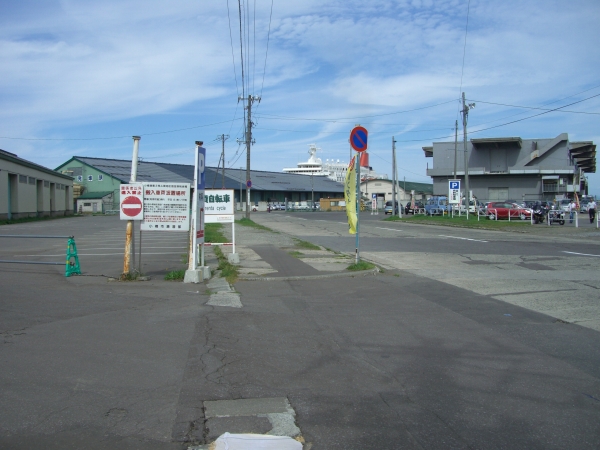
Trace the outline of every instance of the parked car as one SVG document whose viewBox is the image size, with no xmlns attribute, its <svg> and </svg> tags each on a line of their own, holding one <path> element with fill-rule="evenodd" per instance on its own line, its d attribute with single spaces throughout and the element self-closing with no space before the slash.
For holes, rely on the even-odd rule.
<svg viewBox="0 0 600 450">
<path fill-rule="evenodd" d="M 571 199 L 562 199 L 564 200 L 560 200 L 558 204 L 558 208 L 563 211 L 569 212 L 570 208 L 570 205 L 572 201 Z"/>
<path fill-rule="evenodd" d="M 498 219 L 508 219 L 509 217 L 512 219 L 531 220 L 532 210 L 521 206 L 516 203 L 502 202 L 489 202 L 486 207 L 486 211 L 488 218 L 493 220 Z"/>
<path fill-rule="evenodd" d="M 469 203 L 469 213 L 472 214 L 476 214 L 477 210 L 476 203 L 473 199 Z M 463 198 L 461 201 L 459 209 L 461 213 L 466 213 L 465 199 Z"/>
<path fill-rule="evenodd" d="M 440 215 L 445 212 L 449 211 L 450 206 L 448 204 L 448 198 L 445 196 L 435 196 L 427 200 L 425 207 L 426 215 Z"/>
<path fill-rule="evenodd" d="M 414 205 L 414 209 L 412 208 L 411 203 L 412 202 L 408 202 L 405 206 L 404 210 L 405 214 L 415 214 L 415 210 L 422 209 L 424 209 L 425 205 L 421 202 L 415 202 Z"/>
<path fill-rule="evenodd" d="M 393 201 L 387 201 L 385 204 L 384 210 L 384 214 L 398 215 L 399 211 L 399 206 L 398 202 L 393 202 L 395 203 L 395 207 L 393 209 L 392 205 Z"/>
</svg>

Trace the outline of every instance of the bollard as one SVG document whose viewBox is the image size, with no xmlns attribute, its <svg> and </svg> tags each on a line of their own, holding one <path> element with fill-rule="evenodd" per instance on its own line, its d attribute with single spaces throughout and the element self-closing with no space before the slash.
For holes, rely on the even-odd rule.
<svg viewBox="0 0 600 450">
<path fill-rule="evenodd" d="M 80 275 L 81 274 L 76 245 L 75 241 L 73 237 L 70 237 L 67 244 L 66 257 L 66 265 L 65 276 L 69 277 L 74 274 Z"/>
</svg>

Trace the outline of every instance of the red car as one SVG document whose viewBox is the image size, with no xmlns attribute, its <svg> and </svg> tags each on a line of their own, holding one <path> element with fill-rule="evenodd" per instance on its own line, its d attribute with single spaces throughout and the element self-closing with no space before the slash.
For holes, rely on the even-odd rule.
<svg viewBox="0 0 600 450">
<path fill-rule="evenodd" d="M 532 211 L 515 203 L 503 202 L 489 202 L 486 208 L 488 218 L 492 220 L 501 219 L 512 219 L 531 220 Z"/>
</svg>

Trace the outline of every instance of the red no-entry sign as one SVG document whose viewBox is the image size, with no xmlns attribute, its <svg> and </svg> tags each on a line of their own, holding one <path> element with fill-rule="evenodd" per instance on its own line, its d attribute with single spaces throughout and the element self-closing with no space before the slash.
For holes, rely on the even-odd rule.
<svg viewBox="0 0 600 450">
<path fill-rule="evenodd" d="M 121 210 L 124 215 L 131 219 L 136 219 L 142 214 L 143 210 L 142 200 L 138 197 L 134 196 L 125 197 L 121 203 Z M 139 217 L 140 219 L 143 217 Z"/>
</svg>

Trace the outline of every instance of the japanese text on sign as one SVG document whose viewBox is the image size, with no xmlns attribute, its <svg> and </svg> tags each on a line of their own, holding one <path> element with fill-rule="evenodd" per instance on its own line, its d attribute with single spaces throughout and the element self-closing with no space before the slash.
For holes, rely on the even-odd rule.
<svg viewBox="0 0 600 450">
<path fill-rule="evenodd" d="M 189 230 L 190 189 L 190 185 L 186 183 L 144 183 L 144 219 L 141 224 L 142 230 L 185 231 Z"/>
<path fill-rule="evenodd" d="M 204 199 L 205 203 L 204 208 L 206 215 L 212 215 L 216 214 L 223 215 L 234 215 L 234 194 L 233 190 L 206 190 Z"/>
</svg>

